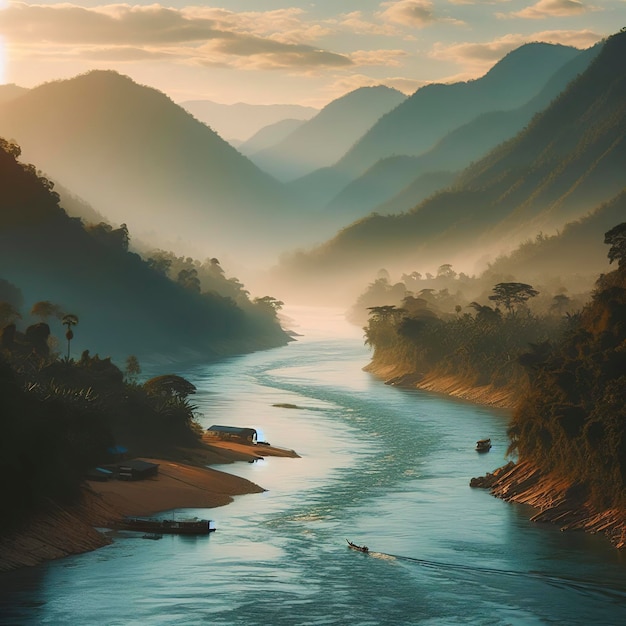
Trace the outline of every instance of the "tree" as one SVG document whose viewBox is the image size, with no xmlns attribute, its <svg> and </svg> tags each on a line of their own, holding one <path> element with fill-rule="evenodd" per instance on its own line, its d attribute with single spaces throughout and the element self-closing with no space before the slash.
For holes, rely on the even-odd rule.
<svg viewBox="0 0 626 626">
<path fill-rule="evenodd" d="M 553 302 L 549 310 L 554 311 L 561 315 L 565 312 L 565 308 L 571 303 L 571 299 L 567 295 L 563 294 L 558 294 L 553 297 Z"/>
<path fill-rule="evenodd" d="M 77 325 L 79 320 L 77 316 L 73 314 L 65 314 L 62 319 L 62 324 L 67 327 L 66 337 L 68 344 L 67 360 L 69 361 L 70 357 L 70 347 L 73 336 L 72 326 Z"/>
<path fill-rule="evenodd" d="M 540 294 L 532 286 L 524 283 L 512 282 L 499 283 L 494 286 L 493 290 L 494 294 L 488 297 L 499 305 L 503 305 L 510 314 L 514 314 L 515 308 L 520 305 L 524 304 L 527 300 Z"/>
<path fill-rule="evenodd" d="M 178 274 L 177 278 L 177 282 L 183 286 L 184 288 L 197 293 L 200 293 L 201 289 L 200 281 L 198 277 L 198 271 L 194 268 L 189 269 L 182 269 Z"/>
<path fill-rule="evenodd" d="M 128 379 L 132 382 L 136 382 L 136 378 L 141 372 L 141 368 L 138 360 L 136 356 L 131 355 L 127 357 L 126 362 L 125 372 Z"/>
<path fill-rule="evenodd" d="M 608 253 L 609 262 L 617 261 L 620 268 L 626 266 L 626 221 L 614 227 L 605 233 L 604 243 L 611 246 Z"/>
<path fill-rule="evenodd" d="M 452 264 L 444 264 L 438 267 L 437 274 L 437 278 L 444 278 L 453 279 L 458 275 L 452 268 Z"/>
<path fill-rule="evenodd" d="M 3 327 L 16 321 L 16 320 L 21 318 L 21 316 L 17 310 L 13 305 L 8 302 L 1 301 L 0 304 L 0 327 Z"/>
<path fill-rule="evenodd" d="M 60 306 L 52 303 L 49 301 L 40 301 L 33 304 L 30 313 L 33 317 L 38 317 L 44 321 L 47 322 L 50 317 L 56 317 L 61 318 L 63 314 Z"/>
</svg>

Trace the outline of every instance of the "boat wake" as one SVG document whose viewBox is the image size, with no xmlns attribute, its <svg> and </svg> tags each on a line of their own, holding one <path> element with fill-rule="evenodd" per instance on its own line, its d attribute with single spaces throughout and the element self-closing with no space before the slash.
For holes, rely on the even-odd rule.
<svg viewBox="0 0 626 626">
<path fill-rule="evenodd" d="M 626 601 L 626 590 L 622 587 L 615 587 L 599 584 L 591 580 L 563 576 L 537 571 L 516 571 L 460 564 L 438 561 L 434 561 L 401 555 L 395 555 L 370 551 L 370 556 L 384 560 L 404 561 L 414 563 L 420 566 L 444 572 L 444 571 L 480 574 L 491 576 L 505 576 L 515 578 L 533 579 L 556 587 L 572 589 L 584 594 L 597 595 L 622 604 Z"/>
</svg>

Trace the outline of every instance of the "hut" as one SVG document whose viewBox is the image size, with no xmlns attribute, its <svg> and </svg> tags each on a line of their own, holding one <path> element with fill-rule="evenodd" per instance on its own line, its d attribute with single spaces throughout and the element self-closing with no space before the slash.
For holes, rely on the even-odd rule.
<svg viewBox="0 0 626 626">
<path fill-rule="evenodd" d="M 133 459 L 135 460 L 126 461 L 118 465 L 118 477 L 122 480 L 143 480 L 157 475 L 159 466 L 158 464 L 153 463 L 139 459 Z"/>
<path fill-rule="evenodd" d="M 247 428 L 228 426 L 214 425 L 207 429 L 207 436 L 213 438 L 225 441 L 232 441 L 247 444 L 257 444 L 257 431 L 252 428 Z"/>
</svg>

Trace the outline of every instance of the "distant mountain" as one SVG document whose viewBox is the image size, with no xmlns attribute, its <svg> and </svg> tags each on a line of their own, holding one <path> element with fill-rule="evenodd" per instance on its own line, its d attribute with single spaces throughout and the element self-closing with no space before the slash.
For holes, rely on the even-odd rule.
<svg viewBox="0 0 626 626">
<path fill-rule="evenodd" d="M 626 220 L 626 189 L 602 205 L 588 215 L 565 225 L 560 232 L 551 236 L 540 234 L 534 239 L 526 241 L 512 252 L 495 260 L 489 267 L 488 274 L 525 276 L 527 280 L 537 281 L 541 278 L 550 277 L 566 276 L 571 274 L 590 275 L 595 279 L 601 273 L 606 271 L 608 247 L 603 242 L 605 233 L 618 224 Z"/>
<path fill-rule="evenodd" d="M 405 100 L 406 96 L 399 91 L 382 86 L 360 88 L 332 102 L 325 107 L 313 118 L 297 129 L 281 142 L 270 148 L 251 155 L 251 159 L 262 169 L 270 173 L 280 180 L 287 181 L 301 177 L 319 168 L 331 165 L 337 160 L 384 114 L 393 109 Z"/>
<path fill-rule="evenodd" d="M 136 84 L 129 78 L 110 71 L 94 71 L 69 80 L 46 83 L 0 106 L 0 136 L 13 138 L 21 145 L 24 160 L 34 162 L 45 174 L 88 202 L 96 211 L 116 223 L 125 223 L 138 237 L 197 256 L 238 257 L 237 250 L 256 260 L 261 252 L 273 253 L 278 239 L 293 231 L 289 222 L 291 204 L 282 186 L 258 168 L 212 131 L 157 90 Z"/>
<path fill-rule="evenodd" d="M 306 106 L 277 104 L 273 105 L 256 105 L 244 103 L 238 103 L 229 105 L 217 103 L 209 100 L 188 100 L 180 103 L 180 106 L 189 112 L 200 121 L 208 125 L 224 139 L 228 141 L 235 140 L 238 144 L 247 141 L 256 133 L 263 128 L 286 119 L 308 120 L 318 113 L 318 109 Z"/>
<path fill-rule="evenodd" d="M 399 106 L 381 118 L 354 146 L 337 164 L 338 168 L 357 177 L 382 158 L 397 155 L 419 155 L 431 148 L 448 133 L 483 113 L 516 109 L 540 91 L 557 69 L 575 57 L 580 52 L 575 48 L 544 43 L 533 43 L 524 45 L 509 53 L 481 78 L 468 82 L 449 84 L 431 84 L 419 89 Z"/>
<path fill-rule="evenodd" d="M 14 84 L 5 84 L 0 86 L 0 103 L 6 102 L 11 100 L 27 92 L 29 90 L 26 88 L 20 87 Z"/>
<path fill-rule="evenodd" d="M 529 113 L 541 108 L 541 89 L 554 97 L 566 84 L 554 73 L 571 62 L 573 69 L 568 73 L 564 68 L 564 76 L 571 78 L 575 73 L 576 62 L 581 54 L 578 49 L 548 44 L 527 44 L 508 54 L 483 77 L 474 81 L 446 85 L 434 84 L 420 88 L 400 105 L 385 115 L 336 163 L 290 183 L 290 188 L 297 196 L 309 199 L 310 208 L 317 210 L 327 207 L 325 215 L 344 216 L 343 225 L 374 210 L 385 213 L 399 209 L 379 206 L 398 194 L 415 179 L 430 171 L 458 171 L 522 128 Z M 418 189 L 416 194 L 406 193 L 409 205 L 399 198 L 400 210 L 406 210 L 429 195 Z M 536 110 L 529 103 L 534 97 L 538 97 Z M 529 106 L 528 112 L 520 111 L 523 106 Z M 415 164 L 408 157 L 416 157 Z"/>
<path fill-rule="evenodd" d="M 284 344 L 289 339 L 265 311 L 248 302 L 245 308 L 231 299 L 212 293 L 203 294 L 172 281 L 126 249 L 128 241 L 123 229 L 113 230 L 87 231 L 78 219 L 69 217 L 58 204 L 58 195 L 50 190 L 50 183 L 38 175 L 35 167 L 24 165 L 16 159 L 18 152 L 12 144 L 0 139 L 0 277 L 19 288 L 23 296 L 22 325 L 39 321 L 29 318 L 28 312 L 35 302 L 47 300 L 60 306 L 63 312 L 77 315 L 80 323 L 74 328 L 73 357 L 85 350 L 122 360 L 131 354 L 154 359 L 170 360 L 218 356 Z M 62 337 L 65 331 L 57 318 L 48 321 L 55 336 Z"/>
<path fill-rule="evenodd" d="M 384 158 L 347 186 L 328 204 L 327 212 L 345 216 L 344 223 L 363 217 L 373 210 L 382 213 L 394 213 L 410 209 L 437 190 L 424 182 L 432 179 L 433 172 L 458 172 L 486 154 L 500 143 L 514 136 L 528 124 L 534 115 L 546 108 L 565 88 L 569 82 L 585 70 L 602 47 L 598 46 L 576 53 L 572 59 L 557 69 L 539 93 L 517 108 L 505 111 L 490 111 L 453 130 L 445 136 L 431 149 L 418 156 L 396 156 Z M 444 184 L 449 184 L 454 178 L 449 174 Z"/>
<path fill-rule="evenodd" d="M 429 198 L 407 213 L 389 216 L 373 215 L 345 228 L 332 240 L 308 253 L 295 254 L 283 263 L 283 275 L 290 276 L 291 284 L 315 279 L 322 282 L 330 270 L 336 279 L 342 274 L 354 282 L 357 272 L 368 277 L 381 267 L 406 271 L 446 263 L 454 263 L 465 270 L 482 256 L 513 249 L 522 241 L 541 231 L 554 231 L 621 193 L 625 186 L 626 156 L 626 65 L 626 33 L 620 33 L 608 39 L 589 67 L 544 111 L 536 116 L 524 131 L 463 171 L 452 187 Z"/>
<path fill-rule="evenodd" d="M 255 133 L 251 138 L 236 147 L 243 155 L 250 155 L 273 146 L 280 142 L 301 126 L 306 123 L 306 120 L 294 119 L 285 119 L 264 127 Z"/>
</svg>

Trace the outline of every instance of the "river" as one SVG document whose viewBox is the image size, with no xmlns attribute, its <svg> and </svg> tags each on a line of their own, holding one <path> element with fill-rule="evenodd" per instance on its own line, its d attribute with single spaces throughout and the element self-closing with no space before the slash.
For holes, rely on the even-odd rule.
<svg viewBox="0 0 626 626">
<path fill-rule="evenodd" d="M 347 625 L 410 624 L 451 626 L 457 624 L 530 626 L 542 624 L 616 626 L 626 623 L 626 560 L 603 537 L 572 533 L 529 522 L 529 509 L 495 499 L 485 491 L 468 488 L 469 480 L 506 463 L 508 413 L 419 391 L 390 387 L 361 370 L 370 358 L 359 330 L 346 325 L 334 311 L 310 313 L 295 311 L 303 336 L 288 346 L 187 369 L 182 373 L 199 388 L 195 399 L 203 426 L 220 424 L 256 427 L 271 444 L 295 449 L 303 458 L 271 458 L 251 464 L 241 463 L 218 468 L 253 480 L 268 491 L 237 497 L 231 505 L 210 510 L 188 509 L 176 514 L 212 518 L 218 531 L 206 537 L 165 536 L 161 541 L 146 541 L 118 534 L 110 547 L 0 576 L 0 624 L 104 625 Z M 475 440 L 490 436 L 494 446 L 487 455 L 474 452 Z M 345 539 L 370 546 L 369 555 L 349 550 Z M 281 402 L 297 405 L 295 409 L 272 406 Z"/>
</svg>

